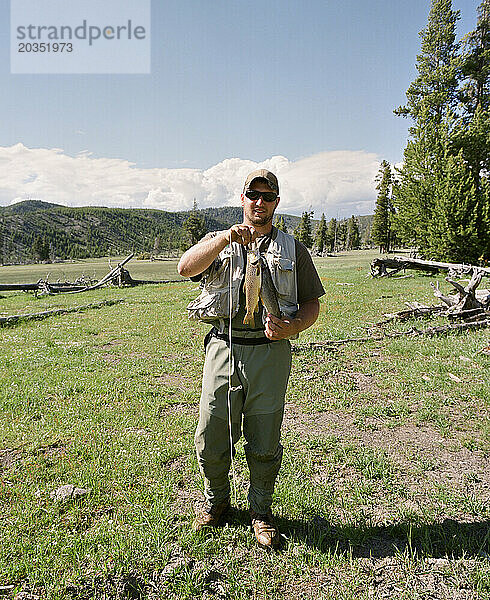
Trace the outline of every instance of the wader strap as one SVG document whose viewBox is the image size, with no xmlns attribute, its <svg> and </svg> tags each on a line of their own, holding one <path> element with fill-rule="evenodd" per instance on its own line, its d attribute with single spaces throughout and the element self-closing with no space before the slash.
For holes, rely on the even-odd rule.
<svg viewBox="0 0 490 600">
<path fill-rule="evenodd" d="M 265 337 L 261 338 L 249 338 L 237 337 L 233 336 L 233 344 L 251 346 L 273 343 L 272 341 Z M 229 341 L 229 337 L 228 334 L 220 333 L 214 326 L 204 338 L 204 347 L 205 349 L 212 336 L 225 341 L 228 345 Z"/>
<path fill-rule="evenodd" d="M 203 343 L 204 347 L 204 351 L 206 351 L 206 348 L 212 336 L 212 334 L 213 330 L 210 330 L 206 335 L 204 338 Z"/>
</svg>

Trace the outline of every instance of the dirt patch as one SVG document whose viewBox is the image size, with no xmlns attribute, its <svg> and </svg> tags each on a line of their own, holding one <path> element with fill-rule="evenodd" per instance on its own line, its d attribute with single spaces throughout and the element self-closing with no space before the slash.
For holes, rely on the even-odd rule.
<svg viewBox="0 0 490 600">
<path fill-rule="evenodd" d="M 339 412 L 303 413 L 297 406 L 288 404 L 285 412 L 284 431 L 299 434 L 300 439 L 331 440 L 331 450 L 326 446 L 314 452 L 311 479 L 315 485 L 328 487 L 340 495 L 344 489 L 349 496 L 354 488 L 362 490 L 365 486 L 369 487 L 364 500 L 359 500 L 359 508 L 365 511 L 373 523 L 399 520 L 402 514 L 413 515 L 423 515 L 427 509 L 444 511 L 438 516 L 455 518 L 469 522 L 487 513 L 490 500 L 490 472 L 488 468 L 488 455 L 480 450 L 470 450 L 457 441 L 462 432 L 455 432 L 452 439 L 443 438 L 435 428 L 405 423 L 397 427 L 380 427 L 375 430 L 360 430 L 356 425 L 353 414 Z M 343 518 L 343 510 L 330 507 L 329 517 L 338 520 Z M 386 490 L 386 484 L 396 484 L 393 489 Z M 362 460 L 366 460 L 366 469 L 363 468 Z M 343 449 L 348 449 L 347 455 L 343 456 Z M 360 458 L 361 466 L 356 460 L 357 454 Z M 373 467 L 369 463 L 370 459 L 374 461 Z"/>
<path fill-rule="evenodd" d="M 335 434 L 343 434 L 347 436 L 351 436 L 359 431 L 355 424 L 352 416 L 346 413 L 340 414 L 333 412 L 324 412 L 306 413 L 299 407 L 295 404 L 290 403 L 286 403 L 283 425 L 283 430 L 292 432 L 311 437 Z"/>
<path fill-rule="evenodd" d="M 37 456 L 41 455 L 47 457 L 52 457 L 59 456 L 65 454 L 66 450 L 66 446 L 58 441 L 56 442 L 38 447 L 33 453 Z"/>
<path fill-rule="evenodd" d="M 373 592 L 373 597 L 379 599 L 389 599 L 397 597 L 404 593 L 414 597 L 424 597 L 442 600 L 456 599 L 461 600 L 476 600 L 478 596 L 472 587 L 469 576 L 475 568 L 475 561 L 469 560 L 455 562 L 444 558 L 430 558 L 414 564 L 408 564 L 400 558 L 388 557 L 381 560 L 364 559 L 361 564 L 363 569 L 371 583 L 369 587 Z"/>
<path fill-rule="evenodd" d="M 9 469 L 22 460 L 22 450 L 19 448 L 15 449 L 9 448 L 0 449 L 0 469 L 4 470 Z"/>
<path fill-rule="evenodd" d="M 122 360 L 123 359 L 119 356 L 112 354 L 108 353 L 104 353 L 101 357 L 103 361 L 109 364 L 116 365 L 114 364 L 119 364 Z"/>
<path fill-rule="evenodd" d="M 190 387 L 190 385 L 194 383 L 193 379 L 189 377 L 177 374 L 154 374 L 153 381 L 158 384 L 176 388 L 181 389 Z"/>
<path fill-rule="evenodd" d="M 25 454 L 20 446 L 19 448 L 10 448 L 0 449 L 0 470 L 8 470 L 24 460 Z M 37 457 L 42 456 L 47 458 L 51 458 L 61 456 L 66 453 L 66 446 L 59 442 L 55 442 L 51 444 L 41 446 L 33 450 L 31 454 Z"/>
<path fill-rule="evenodd" d="M 460 471 L 488 471 L 488 457 L 484 451 L 471 451 L 457 443 L 460 437 L 464 437 L 464 433 L 454 431 L 452 440 L 441 436 L 439 431 L 429 426 L 420 426 L 410 423 L 405 423 L 396 427 L 381 426 L 373 430 L 360 429 L 357 425 L 355 416 L 346 412 L 335 412 L 331 411 L 312 413 L 304 413 L 296 404 L 286 404 L 283 431 L 289 431 L 309 437 L 324 437 L 330 435 L 336 436 L 341 442 L 350 443 L 361 443 L 366 446 L 381 448 L 390 454 L 395 455 L 408 465 L 413 463 L 413 452 L 432 458 L 436 464 L 453 463 L 457 464 Z"/>
<path fill-rule="evenodd" d="M 188 415 L 189 416 L 197 416 L 199 411 L 197 403 L 175 403 L 171 404 L 167 404 L 159 407 L 158 412 L 159 416 L 163 417 L 174 416 Z"/>
<path fill-rule="evenodd" d="M 73 600 L 87 600 L 97 598 L 112 600 L 159 600 L 165 597 L 176 597 L 172 583 L 177 578 L 181 577 L 192 578 L 199 582 L 200 597 L 204 599 L 213 598 L 217 600 L 223 600 L 230 597 L 226 590 L 226 565 L 216 560 L 212 561 L 202 561 L 191 558 L 185 549 L 173 543 L 167 563 L 161 568 L 145 573 L 136 571 L 101 575 L 97 574 L 93 578 L 83 580 L 65 588 L 63 597 Z"/>
<path fill-rule="evenodd" d="M 167 353 L 164 353 L 159 356 L 160 360 L 165 361 L 172 362 L 176 362 L 180 365 L 184 364 L 189 361 L 195 361 L 195 357 L 191 355 L 187 354 Z"/>
<path fill-rule="evenodd" d="M 126 432 L 134 434 L 138 436 L 146 437 L 150 437 L 154 435 L 154 434 L 155 433 L 150 430 L 143 428 L 133 427 L 129 427 L 125 429 Z"/>
<path fill-rule="evenodd" d="M 109 350 L 113 347 L 115 346 L 119 346 L 125 343 L 125 340 L 121 339 L 114 339 L 100 346 L 101 349 L 105 350 Z"/>
<path fill-rule="evenodd" d="M 365 374 L 360 372 L 352 371 L 339 371 L 333 376 L 342 380 L 342 378 L 347 379 L 353 382 L 357 390 L 361 392 L 370 392 L 379 393 L 381 390 L 377 384 L 374 376 Z"/>
<path fill-rule="evenodd" d="M 299 581 L 286 581 L 279 591 L 278 597 L 299 600 L 312 600 L 325 597 L 333 599 L 343 598 L 345 587 L 357 592 L 359 597 L 367 597 L 377 600 L 391 600 L 395 598 L 424 598 L 432 600 L 478 600 L 479 597 L 471 582 L 471 577 L 477 566 L 473 560 L 467 560 L 454 562 L 447 559 L 430 559 L 414 562 L 395 557 L 388 557 L 379 560 L 368 558 L 356 560 L 348 571 L 341 567 L 322 570 L 314 569 L 309 572 L 307 577 Z"/>
<path fill-rule="evenodd" d="M 40 589 L 36 589 L 32 590 L 25 588 L 24 590 L 19 592 L 14 596 L 14 600 L 43 600 L 47 598 L 46 594 L 45 594 L 44 590 Z"/>
<path fill-rule="evenodd" d="M 150 359 L 151 357 L 148 353 L 138 352 L 131 352 L 126 355 L 127 358 L 144 359 Z"/>
<path fill-rule="evenodd" d="M 175 500 L 173 504 L 175 514 L 186 515 L 186 520 L 188 519 L 188 515 L 193 514 L 193 509 L 196 504 L 203 501 L 202 493 L 195 484 L 195 482 L 188 477 L 185 477 L 178 481 L 175 490 Z"/>
<path fill-rule="evenodd" d="M 172 459 L 165 463 L 165 466 L 171 471 L 184 472 L 187 465 L 188 456 L 179 456 L 173 459 Z"/>
</svg>

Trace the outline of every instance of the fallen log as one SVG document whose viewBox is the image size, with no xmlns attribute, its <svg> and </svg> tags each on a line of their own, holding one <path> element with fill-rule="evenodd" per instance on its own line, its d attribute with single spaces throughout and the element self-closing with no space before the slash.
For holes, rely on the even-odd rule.
<svg viewBox="0 0 490 600">
<path fill-rule="evenodd" d="M 485 328 L 490 326 L 490 318 L 477 321 L 444 325 L 443 326 L 431 327 L 421 330 L 413 327 L 408 330 L 403 331 L 385 332 L 381 335 L 358 338 L 348 338 L 340 340 L 320 340 L 303 345 L 298 348 L 305 349 L 327 349 L 334 350 L 337 346 L 345 343 L 358 342 L 381 341 L 385 338 L 395 338 L 405 336 L 427 336 L 432 337 L 437 335 L 441 335 L 452 332 L 461 332 L 467 330 L 471 330 Z"/>
<path fill-rule="evenodd" d="M 431 337 L 437 335 L 448 333 L 452 331 L 455 332 L 461 332 L 459 331 L 478 329 L 485 328 L 490 326 L 490 319 L 483 319 L 483 320 L 454 324 L 442 325 L 444 326 L 431 327 L 425 330 L 414 330 L 416 335 L 427 335 Z"/>
<path fill-rule="evenodd" d="M 191 281 L 187 278 L 179 278 L 181 279 L 163 280 L 144 280 L 132 279 L 132 281 L 134 285 L 155 284 L 182 283 L 180 282 L 187 281 Z"/>
<path fill-rule="evenodd" d="M 9 317 L 0 317 L 0 327 L 12 325 L 31 320 L 39 320 L 47 318 L 51 316 L 56 316 L 75 312 L 79 312 L 90 309 L 100 308 L 105 306 L 109 306 L 126 301 L 123 299 L 117 299 L 115 300 L 106 300 L 98 303 L 94 303 L 68 308 L 55 309 L 38 313 L 34 313 L 8 316 Z"/>
<path fill-rule="evenodd" d="M 58 293 L 70 291 L 80 291 L 86 288 L 86 285 L 82 285 L 68 282 L 60 283 L 51 283 L 41 279 L 40 282 L 28 284 L 0 284 L 0 292 L 9 291 L 26 291 L 24 292 L 32 291 L 36 292 L 40 291 L 44 293 Z"/>
<path fill-rule="evenodd" d="M 27 284 L 0 284 L 0 292 L 7 291 L 35 291 L 39 289 L 39 282 L 35 283 Z"/>
<path fill-rule="evenodd" d="M 119 272 L 116 277 L 117 284 L 118 286 L 127 285 L 132 286 L 148 284 L 154 284 L 175 283 L 188 280 L 184 279 L 166 280 L 145 280 L 133 279 L 130 274 L 128 270 L 121 268 Z"/>
<path fill-rule="evenodd" d="M 94 285 L 88 286 L 80 290 L 72 291 L 67 292 L 69 293 L 76 293 L 93 290 L 98 288 L 119 276 L 119 274 L 124 265 L 132 259 L 135 253 L 131 253 L 131 254 L 115 267 L 110 270 L 110 272 Z"/>
<path fill-rule="evenodd" d="M 454 281 L 446 276 L 446 281 L 452 285 L 456 290 L 456 294 L 449 295 L 445 295 L 440 292 L 438 283 L 431 283 L 431 286 L 434 290 L 434 295 L 442 301 L 447 308 L 447 315 L 462 315 L 472 310 L 478 310 L 483 311 L 490 308 L 490 290 L 476 290 L 482 279 L 482 272 L 474 271 L 471 279 L 468 284 L 464 287 L 458 282 Z"/>
<path fill-rule="evenodd" d="M 411 318 L 418 318 L 440 313 L 447 309 L 442 305 L 425 306 L 423 305 L 411 306 L 416 303 L 405 302 L 411 308 L 392 313 L 384 313 L 385 320 L 376 323 L 375 326 L 381 326 L 389 323 L 395 320 L 405 321 Z"/>
<path fill-rule="evenodd" d="M 372 261 L 371 266 L 371 275 L 374 277 L 390 277 L 402 270 L 411 269 L 419 270 L 435 274 L 441 271 L 447 271 L 450 276 L 464 276 L 475 272 L 475 269 L 484 276 L 490 277 L 490 267 L 480 267 L 472 265 L 431 261 L 406 257 L 395 256 L 387 258 L 377 258 Z"/>
</svg>

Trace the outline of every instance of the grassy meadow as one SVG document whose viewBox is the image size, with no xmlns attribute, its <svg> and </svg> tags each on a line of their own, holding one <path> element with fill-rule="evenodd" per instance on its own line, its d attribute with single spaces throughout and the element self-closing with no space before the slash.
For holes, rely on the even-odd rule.
<svg viewBox="0 0 490 600">
<path fill-rule="evenodd" d="M 236 455 L 237 502 L 224 527 L 205 534 L 190 531 L 194 502 L 200 499 L 201 482 L 194 453 L 193 436 L 197 421 L 205 326 L 187 319 L 184 307 L 199 291 L 190 281 L 122 289 L 108 288 L 78 294 L 41 297 L 13 291 L 0 296 L 1 317 L 122 298 L 124 303 L 0 328 L 0 596 L 18 600 L 207 598 L 234 599 L 479 599 L 490 598 L 490 402 L 490 330 L 434 338 L 410 336 L 344 344 L 336 349 L 307 350 L 306 342 L 364 336 L 385 313 L 404 309 L 404 301 L 415 300 L 436 304 L 429 282 L 439 279 L 442 290 L 449 290 L 442 276 L 435 278 L 415 273 L 408 278 L 371 280 L 368 264 L 376 254 L 360 251 L 315 260 L 326 291 L 317 323 L 296 341 L 283 430 L 284 457 L 273 508 L 284 539 L 280 551 L 270 553 L 257 548 L 248 523 L 246 497 L 248 472 L 241 442 Z M 0 283 L 35 281 L 49 272 L 51 281 L 106 274 L 109 269 L 107 259 L 82 263 L 0 268 Z M 176 279 L 175 262 L 132 261 L 126 265 L 133 278 Z M 61 502 L 49 494 L 66 483 L 90 490 L 87 495 Z M 441 318 L 392 324 L 386 331 L 425 327 L 443 322 Z"/>
</svg>

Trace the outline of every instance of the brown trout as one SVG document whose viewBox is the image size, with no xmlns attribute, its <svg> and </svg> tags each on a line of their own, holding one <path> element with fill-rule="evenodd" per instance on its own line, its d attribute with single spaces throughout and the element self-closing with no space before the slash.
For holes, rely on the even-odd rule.
<svg viewBox="0 0 490 600">
<path fill-rule="evenodd" d="M 259 295 L 261 301 L 265 308 L 266 312 L 271 314 L 276 317 L 281 318 L 281 313 L 277 297 L 277 292 L 267 262 L 263 256 L 260 256 L 261 264 L 261 283 Z"/>
<path fill-rule="evenodd" d="M 255 327 L 254 313 L 259 309 L 259 298 L 265 308 L 266 312 L 280 318 L 281 314 L 277 298 L 277 294 L 268 265 L 264 257 L 260 253 L 255 245 L 251 245 L 247 250 L 247 258 L 244 287 L 246 302 L 246 314 L 242 323 Z"/>
<path fill-rule="evenodd" d="M 250 245 L 247 249 L 247 256 L 244 288 L 246 301 L 246 314 L 242 323 L 251 325 L 255 328 L 254 314 L 258 308 L 259 298 L 259 294 L 261 283 L 261 272 L 260 255 L 256 245 Z"/>
</svg>

